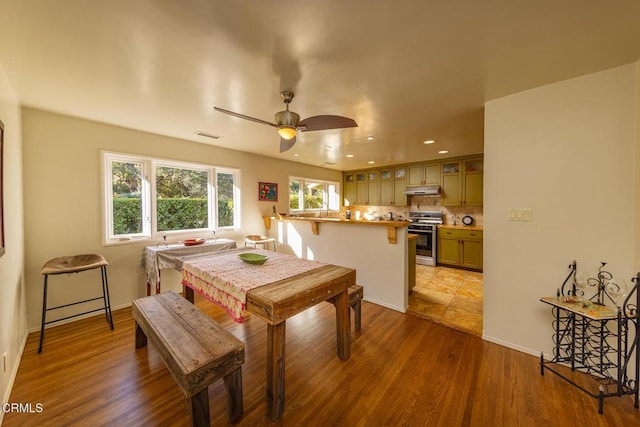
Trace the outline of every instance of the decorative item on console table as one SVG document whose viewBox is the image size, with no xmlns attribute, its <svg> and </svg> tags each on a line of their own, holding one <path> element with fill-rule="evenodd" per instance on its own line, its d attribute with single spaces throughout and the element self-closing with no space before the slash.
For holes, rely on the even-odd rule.
<svg viewBox="0 0 640 427">
<path fill-rule="evenodd" d="M 639 380 L 640 356 L 637 349 L 640 336 L 639 319 L 640 294 L 638 288 L 640 281 L 640 272 L 631 281 L 633 285 L 627 294 L 623 281 L 614 280 L 610 272 L 604 270 L 606 263 L 603 262 L 596 277 L 583 279 L 577 269 L 576 260 L 569 265 L 570 272 L 555 297 L 542 297 L 541 301 L 551 305 L 553 314 L 554 344 L 553 358 L 549 361 L 545 361 L 543 352 L 540 357 L 541 376 L 545 374 L 545 369 L 557 375 L 592 397 L 598 399 L 598 413 L 603 414 L 604 398 L 625 395 L 634 395 L 634 407 L 639 408 Z M 592 392 L 559 371 L 556 364 L 566 364 L 573 370 L 591 375 L 599 385 L 598 392 Z M 635 375 L 630 375 L 630 363 L 635 360 Z M 594 295 L 587 297 L 588 288 L 594 288 Z"/>
</svg>

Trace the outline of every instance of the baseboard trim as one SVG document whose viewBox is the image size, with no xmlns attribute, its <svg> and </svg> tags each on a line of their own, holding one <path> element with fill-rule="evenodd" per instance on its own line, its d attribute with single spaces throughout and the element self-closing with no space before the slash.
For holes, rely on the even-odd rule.
<svg viewBox="0 0 640 427">
<path fill-rule="evenodd" d="M 19 347 L 19 351 L 16 358 L 16 362 L 13 367 L 9 380 L 7 384 L 6 395 L 5 393 L 6 398 L 2 403 L 2 405 L 9 403 L 10 398 L 13 385 L 17 376 L 17 375 L 26 344 L 28 336 L 28 333 L 25 333 L 21 343 Z M 0 425 L 1 427 L 5 412 L 0 409 Z"/>
<path fill-rule="evenodd" d="M 541 352 L 536 350 L 521 346 L 502 340 L 483 334 L 482 339 L 489 342 L 500 345 L 504 347 L 518 351 L 527 354 L 538 357 L 540 356 Z"/>
</svg>

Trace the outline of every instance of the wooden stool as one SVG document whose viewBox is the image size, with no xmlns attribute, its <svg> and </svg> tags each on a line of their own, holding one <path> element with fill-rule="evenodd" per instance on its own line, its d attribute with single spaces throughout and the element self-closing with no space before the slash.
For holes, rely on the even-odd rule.
<svg viewBox="0 0 640 427">
<path fill-rule="evenodd" d="M 262 244 L 263 249 L 266 249 L 268 244 L 271 242 L 273 251 L 276 252 L 276 238 L 270 238 L 266 236 L 258 235 L 250 235 L 245 238 L 245 248 L 249 244 L 253 245 L 255 248 L 258 244 Z"/>
<path fill-rule="evenodd" d="M 42 268 L 41 273 L 44 277 L 44 288 L 41 330 L 38 353 L 42 352 L 45 325 L 102 310 L 104 309 L 107 321 L 112 331 L 114 329 L 111 311 L 106 267 L 108 263 L 103 256 L 96 254 L 84 254 L 78 255 L 58 257 L 47 261 Z M 81 272 L 97 268 L 101 268 L 102 286 L 102 296 L 62 305 L 51 308 L 47 308 L 48 281 L 48 275 L 54 275 Z M 46 312 L 99 299 L 104 300 L 104 307 L 87 311 L 55 320 L 50 321 L 46 321 Z"/>
<path fill-rule="evenodd" d="M 147 338 L 151 341 L 157 349 L 165 364 L 185 396 L 192 426 L 210 426 L 208 386 L 222 377 L 226 388 L 228 405 L 228 422 L 233 423 L 239 420 L 243 413 L 242 378 L 242 365 L 245 360 L 244 344 L 192 304 L 173 291 L 134 300 L 132 306 L 132 313 L 136 323 L 135 338 L 135 348 L 147 346 Z"/>
<path fill-rule="evenodd" d="M 349 287 L 348 292 L 349 299 L 348 304 L 353 309 L 355 317 L 355 330 L 360 332 L 361 328 L 361 302 L 363 298 L 363 286 L 357 284 Z M 335 300 L 333 296 L 326 301 L 335 305 Z"/>
</svg>

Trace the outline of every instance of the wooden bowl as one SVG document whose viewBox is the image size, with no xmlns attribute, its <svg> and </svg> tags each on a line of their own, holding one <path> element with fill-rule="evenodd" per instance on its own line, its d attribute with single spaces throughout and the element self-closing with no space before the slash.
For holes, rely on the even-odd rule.
<svg viewBox="0 0 640 427">
<path fill-rule="evenodd" d="M 182 242 L 186 246 L 193 246 L 202 244 L 207 240 L 205 239 L 186 239 Z"/>
</svg>

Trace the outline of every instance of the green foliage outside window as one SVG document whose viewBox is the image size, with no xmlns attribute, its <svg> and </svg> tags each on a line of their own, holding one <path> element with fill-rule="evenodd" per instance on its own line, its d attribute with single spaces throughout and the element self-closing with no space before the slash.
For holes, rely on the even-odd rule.
<svg viewBox="0 0 640 427">
<path fill-rule="evenodd" d="M 133 234 L 142 233 L 142 218 L 141 214 L 142 210 L 142 203 L 140 198 L 113 198 L 113 235 L 128 234 Z"/>
<path fill-rule="evenodd" d="M 218 202 L 218 227 L 233 226 L 234 224 L 234 207 L 233 203 L 234 191 L 234 177 L 232 174 L 222 173 L 217 173 L 217 180 Z"/>
<path fill-rule="evenodd" d="M 159 199 L 157 202 L 157 215 L 158 219 L 157 230 L 161 232 L 163 231 L 182 230 L 208 228 L 208 212 L 207 199 L 200 198 L 184 199 L 186 198 L 172 199 Z"/>
<path fill-rule="evenodd" d="M 209 228 L 208 211 L 208 171 L 164 166 L 155 166 L 156 182 L 156 206 L 157 232 Z M 136 162 L 112 161 L 113 218 L 113 235 L 132 234 L 143 233 L 142 214 L 142 164 Z M 234 226 L 234 175 L 230 173 L 218 173 L 216 183 L 218 210 L 217 227 Z"/>
<path fill-rule="evenodd" d="M 157 230 L 162 231 L 181 230 L 207 228 L 207 199 L 161 199 L 157 201 L 158 219 Z M 114 235 L 142 233 L 141 214 L 141 198 L 113 198 Z"/>
</svg>

